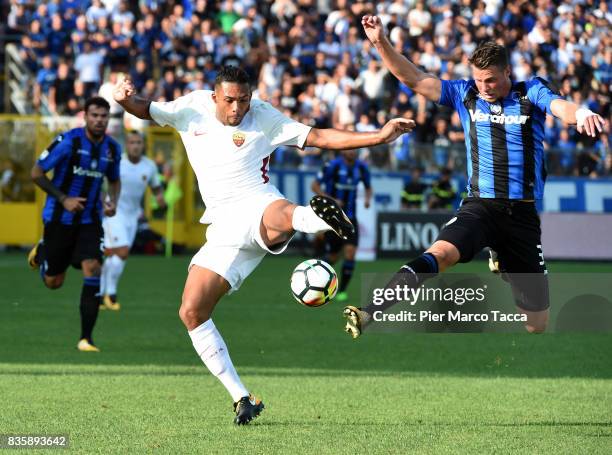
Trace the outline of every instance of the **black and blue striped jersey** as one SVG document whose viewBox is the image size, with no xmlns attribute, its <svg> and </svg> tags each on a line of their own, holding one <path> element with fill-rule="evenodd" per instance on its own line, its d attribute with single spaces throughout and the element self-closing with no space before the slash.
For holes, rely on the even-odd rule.
<svg viewBox="0 0 612 455">
<path fill-rule="evenodd" d="M 343 202 L 343 210 L 350 219 L 356 219 L 356 204 L 358 183 L 362 182 L 367 190 L 371 187 L 371 181 L 369 167 L 362 161 L 358 160 L 352 165 L 348 165 L 343 158 L 338 158 L 326 163 L 317 176 L 317 180 L 322 186 L 324 192 L 334 198 Z"/>
<path fill-rule="evenodd" d="M 106 175 L 109 181 L 115 181 L 119 179 L 120 171 L 121 147 L 115 140 L 106 135 L 100 143 L 93 143 L 86 135 L 85 128 L 75 128 L 57 136 L 48 148 L 42 152 L 37 163 L 45 172 L 54 171 L 52 182 L 60 191 L 70 197 L 85 197 L 84 210 L 73 213 L 66 211 L 61 203 L 53 195 L 48 195 L 43 211 L 43 223 L 54 222 L 70 225 L 75 224 L 88 224 L 101 220 L 102 210 L 102 203 L 100 195 L 103 179 Z"/>
<path fill-rule="evenodd" d="M 543 79 L 536 78 L 530 81 L 514 82 L 508 95 L 503 99 L 490 103 L 481 98 L 473 80 L 442 81 L 441 95 L 439 103 L 454 108 L 458 111 L 465 134 L 465 142 L 467 150 L 468 184 L 468 195 L 474 197 L 512 199 L 542 199 L 546 174 L 543 143 L 546 113 L 551 114 L 550 106 L 552 101 L 561 97 L 553 91 Z"/>
</svg>

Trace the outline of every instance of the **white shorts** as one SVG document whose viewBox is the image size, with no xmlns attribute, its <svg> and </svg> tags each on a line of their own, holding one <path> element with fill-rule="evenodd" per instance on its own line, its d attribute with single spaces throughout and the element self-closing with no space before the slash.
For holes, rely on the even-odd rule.
<svg viewBox="0 0 612 455">
<path fill-rule="evenodd" d="M 290 239 L 274 250 L 269 249 L 265 244 L 261 236 L 260 229 L 261 220 L 266 207 L 274 201 L 285 198 L 276 188 L 270 185 L 270 189 L 265 193 L 256 195 L 231 206 L 224 207 L 222 212 L 215 212 L 215 217 L 213 221 L 208 227 L 206 234 L 207 241 L 193 257 L 189 266 L 196 265 L 211 270 L 226 279 L 231 287 L 229 293 L 236 291 L 257 266 L 268 252 L 274 254 L 280 254 L 286 249 Z"/>
<path fill-rule="evenodd" d="M 137 231 L 138 222 L 137 218 L 124 216 L 117 214 L 112 217 L 107 217 L 103 219 L 104 239 L 104 247 L 107 248 L 131 247 L 134 241 Z"/>
</svg>

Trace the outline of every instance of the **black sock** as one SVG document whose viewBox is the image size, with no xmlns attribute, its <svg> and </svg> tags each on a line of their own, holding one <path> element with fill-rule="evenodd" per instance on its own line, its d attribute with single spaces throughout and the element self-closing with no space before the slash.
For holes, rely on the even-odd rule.
<svg viewBox="0 0 612 455">
<path fill-rule="evenodd" d="M 82 289 L 80 305 L 81 323 L 81 339 L 85 338 L 91 343 L 93 344 L 92 332 L 95 325 L 99 310 L 100 300 L 100 277 L 85 277 Z"/>
<path fill-rule="evenodd" d="M 394 289 L 398 286 L 402 287 L 414 288 L 422 283 L 427 279 L 432 277 L 437 274 L 439 270 L 437 261 L 431 253 L 424 253 L 412 261 L 405 264 L 393 277 L 385 287 L 385 289 Z M 384 311 L 399 302 L 391 300 L 392 301 L 386 301 L 379 305 L 373 303 L 362 309 L 371 315 L 376 311 Z"/>
<path fill-rule="evenodd" d="M 45 248 L 45 244 L 41 241 L 38 246 L 35 258 L 35 260 L 39 265 L 39 273 L 44 284 L 45 282 L 45 276 L 48 266 L 46 259 Z"/>
<path fill-rule="evenodd" d="M 344 260 L 342 268 L 342 274 L 339 287 L 339 292 L 344 292 L 348 286 L 349 283 L 352 277 L 355 266 L 355 260 Z"/>
</svg>

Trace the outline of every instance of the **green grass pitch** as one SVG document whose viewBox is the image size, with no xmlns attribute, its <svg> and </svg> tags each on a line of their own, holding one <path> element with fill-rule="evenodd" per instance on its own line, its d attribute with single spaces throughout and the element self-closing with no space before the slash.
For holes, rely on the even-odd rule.
<svg viewBox="0 0 612 455">
<path fill-rule="evenodd" d="M 56 291 L 45 290 L 36 273 L 26 269 L 24 255 L 1 254 L 0 263 L 0 434 L 68 433 L 72 450 L 79 453 L 303 453 L 308 454 L 435 453 L 612 453 L 612 334 L 434 334 L 370 333 L 355 342 L 342 332 L 341 305 L 336 302 L 318 309 L 303 308 L 290 297 L 288 281 L 291 268 L 302 259 L 297 257 L 266 258 L 239 292 L 223 300 L 212 318 L 226 340 L 233 360 L 246 385 L 267 404 L 264 413 L 248 427 L 236 428 L 232 423 L 231 398 L 198 359 L 177 314 L 189 258 L 130 257 L 120 288 L 121 313 L 102 312 L 94 335 L 102 353 L 79 353 L 75 348 L 79 332 L 78 303 L 81 281 L 79 271 L 71 270 L 64 288 Z M 550 263 L 550 271 L 612 271 L 612 265 Z M 358 263 L 358 272 L 393 272 L 401 261 Z M 484 262 L 463 266 L 462 271 L 484 270 Z M 355 295 L 359 284 L 351 285 Z"/>
</svg>

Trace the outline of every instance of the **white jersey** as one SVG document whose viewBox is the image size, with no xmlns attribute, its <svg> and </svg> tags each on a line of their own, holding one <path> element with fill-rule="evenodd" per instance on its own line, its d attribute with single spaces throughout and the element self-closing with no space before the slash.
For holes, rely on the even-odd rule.
<svg viewBox="0 0 612 455">
<path fill-rule="evenodd" d="M 149 109 L 151 117 L 162 126 L 169 125 L 175 128 L 180 134 L 190 162 L 197 178 L 200 191 L 206 210 L 201 222 L 209 223 L 223 208 L 257 194 L 267 192 L 270 188 L 268 173 L 270 154 L 280 145 L 303 147 L 311 128 L 289 118 L 267 103 L 260 100 L 251 99 L 250 109 L 238 126 L 225 126 L 216 117 L 212 91 L 202 90 L 192 92 L 171 102 L 152 102 Z"/>
<path fill-rule="evenodd" d="M 147 186 L 148 185 L 155 189 L 160 186 L 160 182 L 155 163 L 147 157 L 142 156 L 138 163 L 132 163 L 125 155 L 120 163 L 120 171 L 121 189 L 117 207 L 117 215 L 127 218 L 138 218 L 141 211 L 141 202 Z"/>
</svg>

